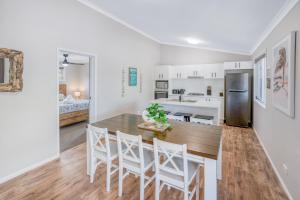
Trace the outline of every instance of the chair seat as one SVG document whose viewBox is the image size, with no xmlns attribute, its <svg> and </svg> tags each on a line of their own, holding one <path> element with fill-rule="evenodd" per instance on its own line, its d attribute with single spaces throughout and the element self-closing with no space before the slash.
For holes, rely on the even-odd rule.
<svg viewBox="0 0 300 200">
<path fill-rule="evenodd" d="M 145 170 L 148 170 L 150 166 L 151 166 L 154 161 L 154 156 L 153 151 L 147 149 L 143 149 L 144 159 L 144 166 Z M 141 173 L 140 168 L 140 164 L 137 163 L 132 161 L 126 160 L 124 159 L 123 161 L 124 167 L 128 167 L 133 171 L 137 173 Z M 136 156 L 139 158 L 139 150 L 138 148 L 134 148 L 132 149 Z"/>
<path fill-rule="evenodd" d="M 117 144 L 115 141 L 110 140 L 110 147 L 111 159 L 116 159 L 114 158 L 118 157 L 118 153 Z M 106 155 L 107 157 L 106 153 L 103 152 L 99 146 L 96 146 L 95 149 L 95 156 L 99 158 L 100 159 L 104 159 L 102 158 L 106 159 Z"/>
<path fill-rule="evenodd" d="M 183 176 L 175 175 L 168 172 L 164 170 L 160 169 L 160 179 L 170 184 L 174 185 L 178 187 L 183 188 L 184 184 L 183 185 L 184 180 Z M 190 161 L 188 161 L 188 182 L 190 183 L 196 174 L 199 169 L 200 165 L 200 164 Z M 179 170 L 183 171 L 183 159 L 181 158 L 173 158 L 174 163 L 175 163 Z M 173 165 L 169 162 L 166 166 L 172 169 L 174 169 Z"/>
</svg>

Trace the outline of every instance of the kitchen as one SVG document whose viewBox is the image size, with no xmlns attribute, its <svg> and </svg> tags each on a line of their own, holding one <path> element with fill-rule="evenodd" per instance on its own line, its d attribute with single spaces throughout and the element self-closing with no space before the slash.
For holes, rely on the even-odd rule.
<svg viewBox="0 0 300 200">
<path fill-rule="evenodd" d="M 238 61 L 236 62 L 229 62 L 209 64 L 181 65 L 160 65 L 155 68 L 155 90 L 154 94 L 155 100 L 151 103 L 158 103 L 162 105 L 166 111 L 169 119 L 212 125 L 219 125 L 225 122 L 230 125 L 245 127 L 251 126 L 252 120 L 252 97 L 253 61 Z M 234 99 L 231 98 L 235 95 Z M 226 90 L 226 84 L 228 88 Z M 239 88 L 244 86 L 244 88 Z"/>
</svg>

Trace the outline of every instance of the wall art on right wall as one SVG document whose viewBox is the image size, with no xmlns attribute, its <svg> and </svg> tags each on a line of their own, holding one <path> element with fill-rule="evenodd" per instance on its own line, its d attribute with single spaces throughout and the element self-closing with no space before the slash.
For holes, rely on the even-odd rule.
<svg viewBox="0 0 300 200">
<path fill-rule="evenodd" d="M 296 36 L 296 32 L 291 32 L 282 40 L 278 44 L 273 47 L 273 55 L 272 78 L 272 96 L 273 106 L 282 112 L 290 117 L 294 117 L 294 105 L 295 79 L 294 81 L 295 75 L 295 59 L 296 39 L 295 41 Z"/>
</svg>

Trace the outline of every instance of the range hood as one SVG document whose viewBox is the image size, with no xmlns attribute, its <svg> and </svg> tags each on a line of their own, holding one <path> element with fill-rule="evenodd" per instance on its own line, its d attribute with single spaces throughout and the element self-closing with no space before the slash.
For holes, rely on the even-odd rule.
<svg viewBox="0 0 300 200">
<path fill-rule="evenodd" d="M 191 79 L 204 79 L 204 76 L 189 76 L 186 78 Z"/>
</svg>

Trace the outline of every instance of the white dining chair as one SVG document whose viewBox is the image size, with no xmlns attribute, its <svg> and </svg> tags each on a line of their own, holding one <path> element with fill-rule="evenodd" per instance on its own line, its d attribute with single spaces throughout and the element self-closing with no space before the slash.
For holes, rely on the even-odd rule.
<svg viewBox="0 0 300 200">
<path fill-rule="evenodd" d="M 144 189 L 154 180 L 155 176 L 149 177 L 144 174 L 150 169 L 154 167 L 154 162 L 153 147 L 142 143 L 142 139 L 141 135 L 136 136 L 123 133 L 117 130 L 117 138 L 119 158 L 119 190 L 118 194 L 121 198 L 123 189 L 123 180 L 127 175 L 132 174 L 136 176 L 140 176 L 140 200 L 144 200 Z M 123 174 L 123 169 L 127 170 L 125 174 Z"/>
<path fill-rule="evenodd" d="M 207 125 L 213 125 L 213 120 L 201 119 L 196 118 L 192 117 L 191 116 L 190 121 L 191 123 L 195 123 Z"/>
<path fill-rule="evenodd" d="M 188 161 L 187 156 L 187 144 L 181 145 L 165 142 L 154 138 L 154 146 L 155 168 L 155 200 L 159 200 L 160 192 L 165 185 L 182 191 L 184 192 L 184 200 L 189 200 L 193 198 L 194 194 L 196 194 L 196 200 L 199 200 L 200 175 L 199 174 L 201 164 L 190 161 Z M 196 184 L 190 192 L 189 187 L 194 179 L 196 177 Z"/>
<path fill-rule="evenodd" d="M 106 191 L 109 192 L 110 190 L 110 185 L 111 175 L 113 175 L 118 170 L 118 166 L 112 163 L 112 161 L 118 158 L 118 152 L 116 138 L 111 136 L 108 134 L 108 130 L 105 128 L 101 128 L 95 127 L 91 125 L 88 125 L 88 130 L 87 128 L 89 138 L 90 148 L 90 157 L 91 161 L 90 168 L 90 183 L 94 182 L 94 178 L 97 167 L 98 166 L 102 163 L 106 163 L 107 168 L 106 177 Z"/>
</svg>

